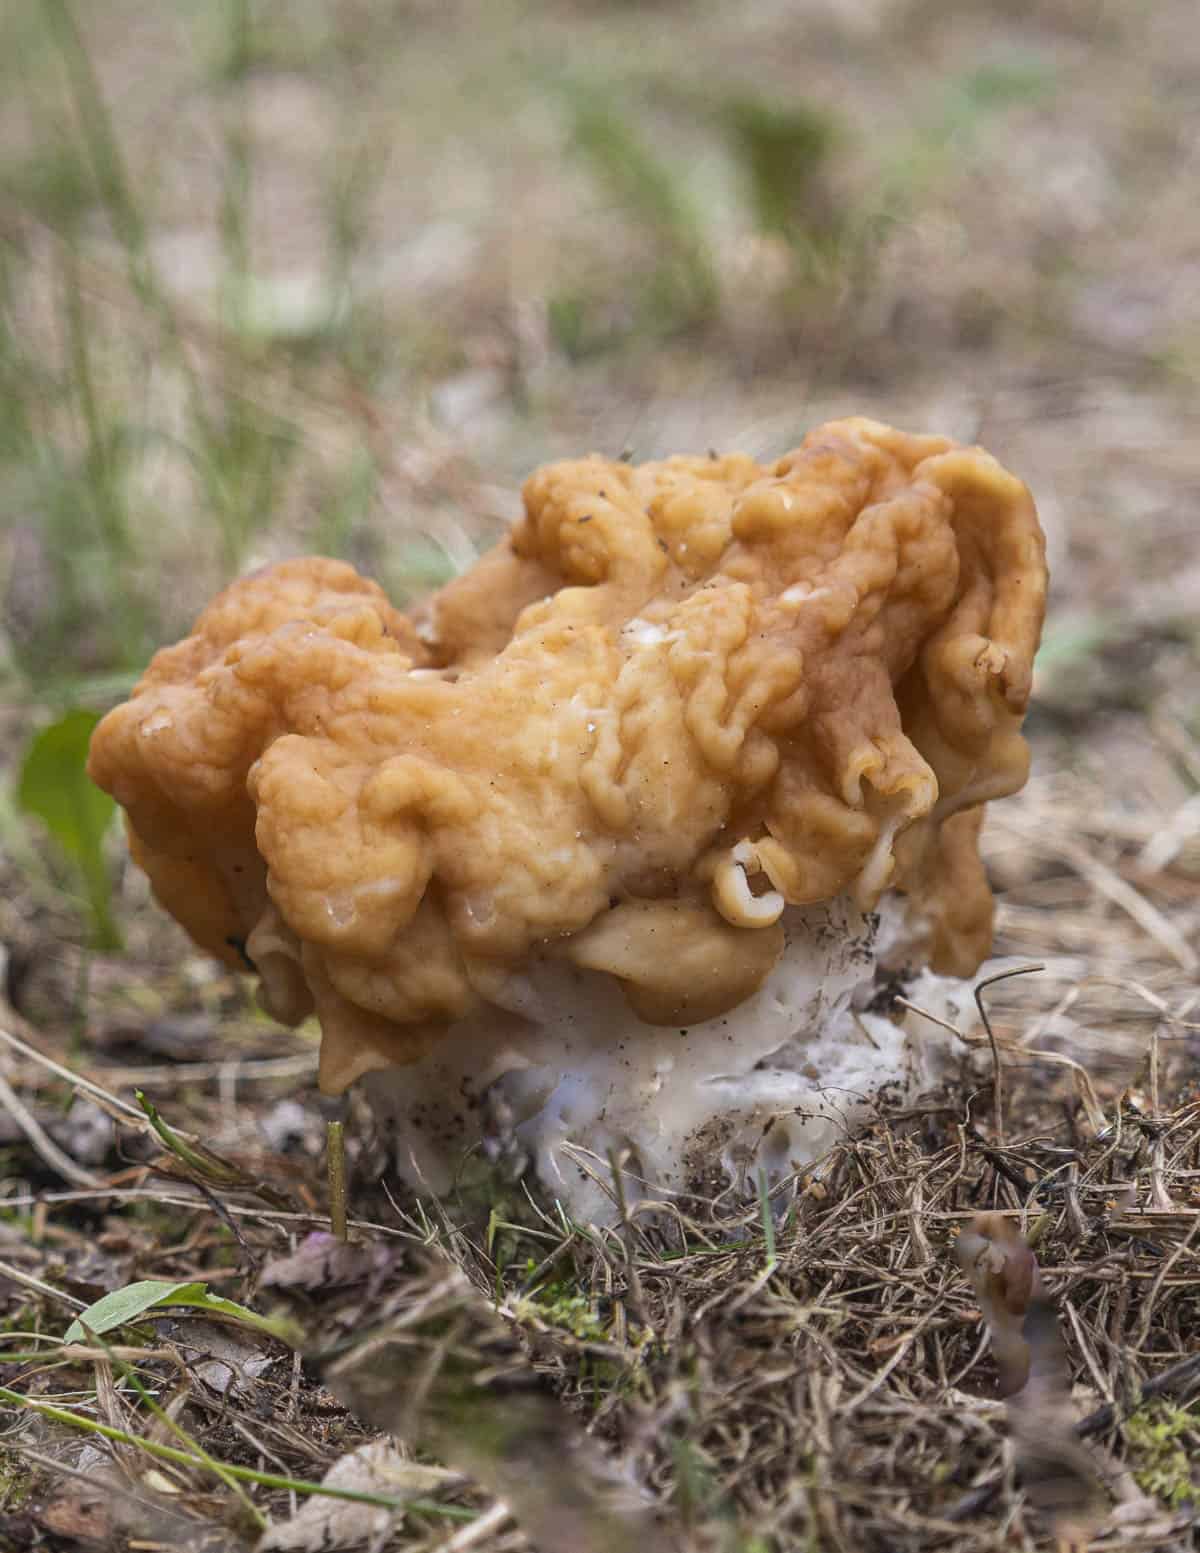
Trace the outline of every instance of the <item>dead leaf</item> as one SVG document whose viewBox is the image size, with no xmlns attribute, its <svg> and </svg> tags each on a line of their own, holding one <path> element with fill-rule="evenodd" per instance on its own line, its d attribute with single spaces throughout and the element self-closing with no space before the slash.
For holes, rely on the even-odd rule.
<svg viewBox="0 0 1200 1553">
<path fill-rule="evenodd" d="M 270 1528 L 258 1544 L 257 1553 L 331 1553 L 335 1549 L 372 1543 L 385 1536 L 399 1512 L 386 1507 L 315 1496 L 304 1503 L 293 1519 Z M 337 1461 L 323 1479 L 323 1485 L 356 1492 L 386 1495 L 402 1502 L 427 1496 L 460 1479 L 454 1472 L 405 1459 L 388 1438 L 378 1438 Z"/>
<path fill-rule="evenodd" d="M 75 1480 L 66 1482 L 35 1515 L 38 1525 L 46 1532 L 56 1537 L 67 1539 L 85 1549 L 103 1548 L 109 1546 L 114 1528 L 109 1508 L 112 1496 L 110 1486 L 95 1486 Z"/>
<path fill-rule="evenodd" d="M 323 1290 L 348 1287 L 365 1282 L 385 1269 L 394 1258 L 394 1251 L 386 1245 L 364 1245 L 342 1241 L 328 1232 L 315 1232 L 307 1236 L 293 1255 L 273 1261 L 265 1268 L 260 1281 L 260 1287 L 288 1290 Z"/>
<path fill-rule="evenodd" d="M 275 1363 L 277 1357 L 256 1333 L 206 1320 L 175 1321 L 165 1320 L 160 1323 L 159 1331 L 181 1345 L 187 1354 L 191 1372 L 219 1395 L 247 1396 L 253 1389 L 249 1383 L 257 1379 Z"/>
</svg>

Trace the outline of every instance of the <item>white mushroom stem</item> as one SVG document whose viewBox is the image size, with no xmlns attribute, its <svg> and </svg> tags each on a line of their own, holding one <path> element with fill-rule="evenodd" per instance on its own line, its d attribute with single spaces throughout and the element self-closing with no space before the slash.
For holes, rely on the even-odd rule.
<svg viewBox="0 0 1200 1553">
<path fill-rule="evenodd" d="M 369 1073 L 360 1081 L 393 1148 L 398 1169 L 416 1188 L 442 1195 L 490 1159 L 530 1171 L 578 1222 L 612 1222 L 618 1214 L 609 1158 L 622 1160 L 627 1205 L 696 1194 L 709 1200 L 731 1183 L 739 1194 L 758 1191 L 761 1170 L 771 1190 L 814 1165 L 852 1128 L 875 1114 L 880 1103 L 908 1103 L 932 1082 L 957 1041 L 937 1020 L 967 1027 L 971 984 L 921 977 L 908 996 L 935 1020 L 913 1014 L 903 1023 L 870 1011 L 877 918 L 863 918 L 845 900 L 786 910 L 781 919 L 785 948 L 761 987 L 729 1013 L 681 1026 L 647 1025 L 633 1012 L 615 977 L 550 957 L 533 961 L 500 995 L 506 1000 L 452 1026 L 434 1050 L 416 1064 Z"/>
</svg>

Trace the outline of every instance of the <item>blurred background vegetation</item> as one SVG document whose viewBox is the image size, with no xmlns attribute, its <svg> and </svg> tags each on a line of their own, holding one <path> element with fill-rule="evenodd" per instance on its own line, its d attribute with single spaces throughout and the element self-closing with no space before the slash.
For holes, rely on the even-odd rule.
<svg viewBox="0 0 1200 1553">
<path fill-rule="evenodd" d="M 1143 707 L 1195 666 L 1196 516 L 1200 452 L 1192 411 L 1200 360 L 1199 33 L 1186 0 L 1141 7 L 1112 0 L 745 0 L 545 0 L 7 0 L 0 10 L 0 671 L 11 781 L 1 815 L 5 856 L 36 889 L 38 862 L 16 810 L 34 811 L 64 843 L 99 941 L 114 942 L 90 835 L 106 816 L 36 795 L 70 776 L 83 719 L 125 691 L 155 646 L 179 636 L 216 587 L 242 569 L 306 550 L 345 556 L 405 600 L 470 562 L 516 512 L 520 479 L 539 461 L 589 449 L 641 458 L 713 446 L 775 456 L 827 415 L 854 411 L 984 442 L 1033 485 L 1049 532 L 1056 590 L 1041 687 L 1046 705 L 1068 720 L 1091 707 Z M 64 712 L 75 717 L 29 780 L 14 770 L 30 734 Z"/>
</svg>

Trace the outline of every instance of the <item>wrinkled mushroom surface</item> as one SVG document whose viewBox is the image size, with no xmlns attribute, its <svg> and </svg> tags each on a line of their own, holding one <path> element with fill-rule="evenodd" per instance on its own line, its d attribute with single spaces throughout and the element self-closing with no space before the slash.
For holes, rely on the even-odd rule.
<svg viewBox="0 0 1200 1553">
<path fill-rule="evenodd" d="M 936 970 L 970 974 L 990 947 L 991 900 L 976 846 L 982 804 L 1023 784 L 1028 754 L 1020 733 L 1047 587 L 1042 537 L 1027 489 L 984 451 L 854 418 L 819 427 L 794 451 L 765 467 L 744 456 L 679 457 L 635 467 L 595 456 L 542 468 L 525 483 L 524 514 L 504 541 L 409 619 L 347 565 L 319 558 L 288 561 L 237 581 L 207 608 L 186 640 L 157 654 L 131 698 L 104 718 L 92 741 L 91 774 L 126 810 L 134 853 L 162 902 L 208 951 L 259 970 L 265 1007 L 291 1023 L 315 1009 L 323 1029 L 321 1084 L 334 1092 L 369 1070 L 423 1060 L 467 1024 L 486 1043 L 489 1009 L 520 1011 L 531 965 L 563 965 L 621 988 L 636 1024 L 689 1029 L 744 1004 L 769 982 L 797 908 L 871 911 L 886 889 L 906 894 L 908 934 Z"/>
</svg>

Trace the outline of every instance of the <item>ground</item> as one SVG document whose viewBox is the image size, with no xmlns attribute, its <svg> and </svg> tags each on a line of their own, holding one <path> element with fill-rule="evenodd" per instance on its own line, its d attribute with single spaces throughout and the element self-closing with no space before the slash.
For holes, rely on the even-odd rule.
<svg viewBox="0 0 1200 1553">
<path fill-rule="evenodd" d="M 432 3 L 46 0 L 0 11 L 0 564 L 5 782 L 0 847 L 6 1041 L 0 1054 L 0 1548 L 196 1548 L 538 1548 L 963 1549 L 1051 1546 L 1045 1503 L 1018 1481 L 978 1308 L 952 1247 L 977 1208 L 1003 1209 L 1033 1240 L 1066 1343 L 1074 1395 L 1051 1457 L 1075 1431 L 1104 1453 L 1109 1481 L 1097 1549 L 1196 1547 L 1200 1314 L 1200 668 L 1198 163 L 1199 34 L 1186 0 L 1141 7 L 1100 0 L 889 0 Z M 959 1084 L 848 1142 L 778 1223 L 759 1203 L 605 1237 L 554 1219 L 519 1193 L 434 1209 L 398 1194 L 356 1109 L 347 1113 L 351 1246 L 310 1238 L 330 1226 L 313 1032 L 280 1032 L 255 1012 L 247 984 L 208 965 L 159 915 L 113 837 L 92 891 L 19 799 L 28 740 L 62 713 L 103 711 L 230 574 L 288 553 L 339 553 L 407 600 L 471 560 L 515 514 L 520 478 L 539 461 L 585 450 L 782 452 L 819 420 L 848 410 L 983 442 L 1033 487 L 1048 535 L 1054 587 L 1033 712 L 1034 779 L 990 815 L 985 850 L 1000 899 L 996 953 L 1032 970 L 987 992 L 1003 1080 L 999 1109 L 982 1025 Z M 146 1278 L 188 1284 L 291 1323 L 274 1334 L 196 1302 L 127 1317 L 92 1346 L 61 1342 L 77 1310 Z M 312 1495 L 331 1468 L 349 1499 Z"/>
</svg>

